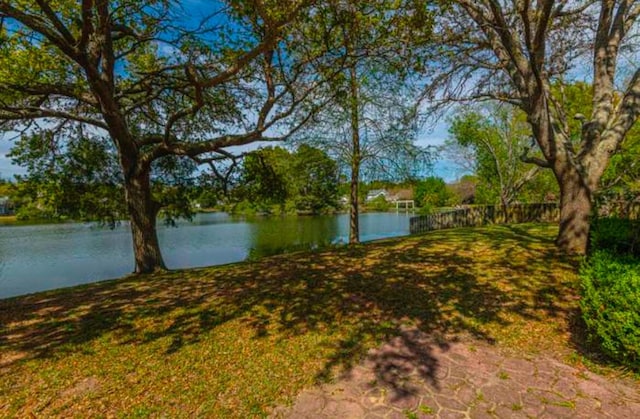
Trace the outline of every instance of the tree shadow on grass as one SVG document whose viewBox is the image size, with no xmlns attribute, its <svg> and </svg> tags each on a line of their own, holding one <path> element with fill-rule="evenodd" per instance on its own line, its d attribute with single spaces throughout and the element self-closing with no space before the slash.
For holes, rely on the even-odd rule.
<svg viewBox="0 0 640 419">
<path fill-rule="evenodd" d="M 107 336 L 118 345 L 144 345 L 166 338 L 165 355 L 178 352 L 188 345 L 196 345 L 213 330 L 227 322 L 236 321 L 253 331 L 253 339 L 273 338 L 282 340 L 294 335 L 317 332 L 327 336 L 328 353 L 315 379 L 326 380 L 336 373 L 347 371 L 367 356 L 368 351 L 393 336 L 403 336 L 404 355 L 378 359 L 375 368 L 379 381 L 391 387 L 400 396 L 411 391 L 400 383 L 397 362 L 413 360 L 421 376 L 437 387 L 438 360 L 422 339 L 426 335 L 435 337 L 445 347 L 454 335 L 466 334 L 491 343 L 504 338 L 499 332 L 527 322 L 564 321 L 571 308 L 571 285 L 565 276 L 573 270 L 572 261 L 559 258 L 549 242 L 549 231 L 526 225 L 515 227 L 497 227 L 434 233 L 405 239 L 383 241 L 325 252 L 295 254 L 268 258 L 255 262 L 222 267 L 178 271 L 124 279 L 0 301 L 0 354 L 0 370 L 9 368 L 21 359 L 46 358 L 80 350 L 85 345 Z M 405 333 L 408 327 L 420 335 Z"/>
</svg>

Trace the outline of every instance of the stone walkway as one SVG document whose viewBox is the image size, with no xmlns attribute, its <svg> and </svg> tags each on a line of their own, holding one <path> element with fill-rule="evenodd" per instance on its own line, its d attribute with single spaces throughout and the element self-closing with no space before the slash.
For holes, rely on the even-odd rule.
<svg viewBox="0 0 640 419">
<path fill-rule="evenodd" d="M 420 332 L 409 330 L 380 348 L 370 352 L 366 360 L 335 382 L 302 392 L 291 407 L 279 407 L 274 410 L 272 417 L 279 418 L 537 418 L 640 418 L 640 389 L 637 383 L 609 380 L 587 371 L 568 366 L 550 357 L 525 358 L 501 355 L 498 349 L 485 343 L 471 342 L 437 343 Z"/>
</svg>

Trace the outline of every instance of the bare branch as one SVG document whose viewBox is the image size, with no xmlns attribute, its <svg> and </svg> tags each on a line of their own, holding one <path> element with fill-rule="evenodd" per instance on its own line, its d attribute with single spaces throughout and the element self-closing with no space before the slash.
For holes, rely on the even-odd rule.
<svg viewBox="0 0 640 419">
<path fill-rule="evenodd" d="M 534 164 L 542 168 L 549 168 L 552 166 L 545 160 L 540 158 L 529 156 L 524 155 L 521 157 L 521 161 L 525 163 L 529 163 Z"/>
<path fill-rule="evenodd" d="M 26 106 L 20 107 L 0 106 L 0 120 L 9 121 L 32 120 L 46 118 L 58 118 L 65 119 L 88 124 L 98 128 L 107 130 L 108 126 L 105 122 L 95 119 L 77 114 L 60 110 Z"/>
</svg>

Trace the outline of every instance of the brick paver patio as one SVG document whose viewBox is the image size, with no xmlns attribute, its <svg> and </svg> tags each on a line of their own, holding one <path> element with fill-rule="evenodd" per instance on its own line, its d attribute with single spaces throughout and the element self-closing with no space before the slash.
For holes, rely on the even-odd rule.
<svg viewBox="0 0 640 419">
<path fill-rule="evenodd" d="M 640 418 L 640 387 L 637 383 L 620 379 L 607 379 L 586 370 L 568 366 L 550 356 L 517 356 L 502 354 L 497 347 L 470 339 L 464 341 L 436 342 L 428 336 L 415 330 L 408 330 L 379 348 L 370 352 L 365 360 L 335 382 L 303 391 L 290 407 L 277 407 L 271 417 L 282 418 L 542 418 Z"/>
</svg>

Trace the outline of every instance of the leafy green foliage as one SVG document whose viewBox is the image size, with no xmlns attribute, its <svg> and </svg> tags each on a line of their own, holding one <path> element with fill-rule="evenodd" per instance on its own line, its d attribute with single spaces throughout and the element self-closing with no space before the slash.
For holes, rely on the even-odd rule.
<svg viewBox="0 0 640 419">
<path fill-rule="evenodd" d="M 638 370 L 640 366 L 640 258 L 628 255 L 618 255 L 612 252 L 604 250 L 596 250 L 581 268 L 581 281 L 582 297 L 580 304 L 583 319 L 592 335 L 600 344 L 602 349 L 607 355 L 628 367 Z"/>
<path fill-rule="evenodd" d="M 391 204 L 388 202 L 384 196 L 379 196 L 367 202 L 366 205 L 367 209 L 371 211 L 382 212 L 387 211 L 391 208 Z"/>
<path fill-rule="evenodd" d="M 598 218 L 592 222 L 590 233 L 590 245 L 593 250 L 606 250 L 620 255 L 633 254 L 640 257 L 640 222 L 633 220 L 618 218 Z"/>
<path fill-rule="evenodd" d="M 593 86 L 589 83 L 577 81 L 566 83 L 558 81 L 551 86 L 551 90 L 554 96 L 562 100 L 562 105 L 568 118 L 567 122 L 572 143 L 576 146 L 580 143 L 583 120 L 582 116 L 587 118 L 592 114 L 593 101 Z"/>
<path fill-rule="evenodd" d="M 227 148 L 266 139 L 282 138 L 308 120 L 322 101 L 321 95 L 310 94 L 325 81 L 314 69 L 326 51 L 322 48 L 310 51 L 295 37 L 297 18 L 310 12 L 315 3 L 283 0 L 262 2 L 242 1 L 203 2 L 201 20 L 177 2 L 166 0 L 131 0 L 92 2 L 61 1 L 23 1 L 2 2 L 0 19 L 0 130 L 29 133 L 36 143 L 25 142 L 24 156 L 28 161 L 30 145 L 53 163 L 44 168 L 54 176 L 37 177 L 36 170 L 29 171 L 32 184 L 40 186 L 34 197 L 45 196 L 54 216 L 67 211 L 74 217 L 93 217 L 99 208 L 73 208 L 80 201 L 66 191 L 85 184 L 90 188 L 81 195 L 98 190 L 103 178 L 93 183 L 87 173 L 79 172 L 80 183 L 67 173 L 70 162 L 83 161 L 68 156 L 75 145 L 68 142 L 83 137 L 67 131 L 85 130 L 95 136 L 92 140 L 115 156 L 116 167 L 105 165 L 112 176 L 123 178 L 113 182 L 114 196 L 97 198 L 118 206 L 107 211 L 130 215 L 137 272 L 147 272 L 164 266 L 154 224 L 148 221 L 160 214 L 171 224 L 176 216 L 190 216 L 188 201 L 192 184 L 190 159 L 202 164 L 231 156 Z M 47 134 L 38 139 L 43 127 L 47 127 Z"/>
<path fill-rule="evenodd" d="M 195 196 L 195 200 L 197 204 L 198 204 L 200 208 L 211 208 L 215 207 L 218 203 L 219 199 L 217 191 L 209 189 L 203 188 L 198 188 L 198 192 Z"/>
<path fill-rule="evenodd" d="M 290 162 L 290 153 L 286 150 L 279 147 L 261 149 L 248 154 L 244 159 L 241 177 L 241 186 L 238 192 L 241 199 L 246 199 L 258 206 L 267 207 L 274 205 L 284 206 L 288 193 L 287 189 L 288 183 L 288 166 Z"/>
<path fill-rule="evenodd" d="M 15 200 L 18 208 L 17 215 L 19 219 L 47 219 L 70 218 L 82 220 L 98 220 L 112 225 L 125 213 L 122 181 L 115 154 L 110 144 L 97 137 L 84 135 L 80 132 L 68 132 L 69 138 L 64 148 L 60 148 L 56 143 L 56 137 L 50 132 L 46 130 L 23 136 L 18 140 L 9 155 L 15 163 L 27 168 L 27 175 L 17 177 Z"/>
<path fill-rule="evenodd" d="M 599 218 L 591 226 L 591 255 L 581 268 L 582 299 L 580 303 L 583 318 L 590 332 L 608 356 L 631 368 L 640 369 L 640 253 L 638 253 L 638 240 L 640 236 L 640 226 L 637 221 L 617 218 Z"/>
<path fill-rule="evenodd" d="M 603 189 L 598 196 L 598 200 L 601 207 L 607 207 L 610 211 L 612 215 L 625 215 L 626 208 L 629 204 L 634 202 L 640 194 L 640 125 L 636 124 L 628 133 L 618 152 L 613 155 L 609 164 L 602 178 L 602 183 Z"/>
<path fill-rule="evenodd" d="M 4 179 L 0 178 L 0 198 L 4 197 L 8 197 L 10 205 L 13 209 L 14 200 L 15 196 L 16 188 L 15 184 Z"/>
<path fill-rule="evenodd" d="M 18 208 L 17 217 L 22 220 L 53 219 L 72 219 L 86 221 L 98 221 L 113 227 L 118 220 L 125 218 L 127 213 L 124 194 L 123 179 L 113 145 L 102 138 L 85 134 L 81 131 L 68 131 L 65 146 L 60 146 L 55 135 L 47 129 L 20 137 L 9 155 L 15 163 L 27 168 L 27 175 L 17 177 L 18 182 L 15 186 L 14 200 Z M 168 224 L 173 224 L 177 217 L 191 218 L 190 194 L 194 187 L 191 175 L 196 168 L 189 159 L 167 156 L 155 162 L 152 169 L 152 193 L 155 201 L 162 206 L 161 215 Z"/>
<path fill-rule="evenodd" d="M 610 161 L 601 179 L 601 189 L 597 195 L 597 204 L 608 215 L 625 216 L 624 205 L 633 201 L 640 192 L 640 127 L 636 123 L 627 134 L 625 139 Z M 570 117 L 583 115 L 588 117 L 592 111 L 592 101 L 593 85 L 582 82 L 576 82 L 562 87 L 562 95 L 567 112 Z M 569 122 L 572 143 L 577 144 L 580 140 L 580 135 L 582 128 L 580 119 L 571 118 Z M 554 87 L 557 91 L 559 86 Z"/>
<path fill-rule="evenodd" d="M 438 177 L 428 177 L 423 180 L 417 182 L 415 188 L 415 200 L 420 207 L 441 207 L 447 205 L 451 195 L 443 179 Z"/>
<path fill-rule="evenodd" d="M 269 212 L 272 206 L 279 206 L 281 212 L 306 212 L 315 214 L 336 207 L 338 191 L 338 168 L 336 162 L 321 150 L 307 145 L 301 145 L 293 154 L 281 147 L 265 148 L 249 153 L 245 158 L 241 173 L 241 182 L 235 193 L 236 200 L 247 200 L 254 208 Z"/>
<path fill-rule="evenodd" d="M 475 202 L 482 204 L 499 204 L 507 205 L 516 201 L 542 201 L 547 194 L 557 194 L 558 187 L 551 173 L 545 173 L 536 166 L 522 161 L 522 155 L 535 154 L 531 149 L 531 131 L 523 113 L 508 105 L 491 104 L 484 107 L 473 108 L 461 111 L 453 117 L 449 131 L 451 137 L 445 142 L 444 150 L 461 168 L 471 171 L 477 176 L 478 182 L 475 194 Z"/>
<path fill-rule="evenodd" d="M 318 213 L 327 208 L 335 208 L 336 204 L 338 189 L 338 168 L 337 163 L 321 150 L 307 145 L 301 145 L 293 156 L 293 181 L 295 190 L 293 192 L 296 210 L 314 213 Z"/>
<path fill-rule="evenodd" d="M 159 215 L 163 218 L 166 225 L 175 226 L 175 221 L 179 218 L 192 219 L 193 213 L 191 204 L 195 187 L 195 180 L 192 175 L 196 170 L 196 166 L 192 160 L 175 156 L 166 156 L 154 162 L 152 176 L 152 183 L 151 188 L 154 201 L 159 203 L 161 207 Z"/>
<path fill-rule="evenodd" d="M 542 169 L 531 179 L 526 182 L 520 190 L 517 196 L 517 200 L 526 203 L 553 202 L 558 201 L 560 193 L 557 181 L 552 172 L 553 171 Z"/>
</svg>

